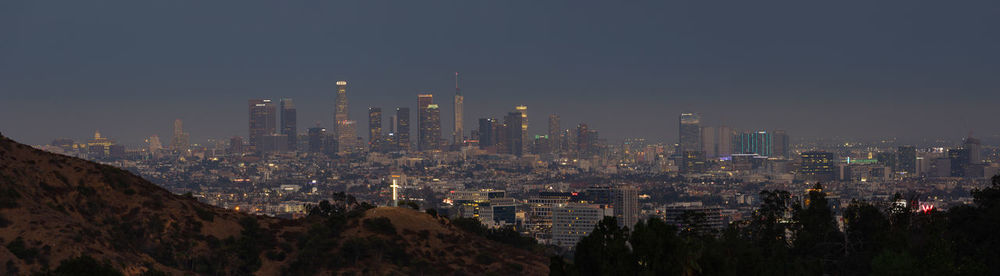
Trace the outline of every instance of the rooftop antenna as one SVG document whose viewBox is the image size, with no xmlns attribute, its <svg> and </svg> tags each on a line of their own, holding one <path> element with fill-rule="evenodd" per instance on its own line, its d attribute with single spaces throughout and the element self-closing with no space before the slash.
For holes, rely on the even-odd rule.
<svg viewBox="0 0 1000 276">
<path fill-rule="evenodd" d="M 459 81 L 459 72 L 455 72 L 455 88 L 456 94 L 460 94 Z"/>
</svg>

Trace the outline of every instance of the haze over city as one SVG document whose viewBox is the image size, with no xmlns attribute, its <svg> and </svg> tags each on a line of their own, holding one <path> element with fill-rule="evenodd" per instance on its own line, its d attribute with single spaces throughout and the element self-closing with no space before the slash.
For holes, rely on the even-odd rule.
<svg viewBox="0 0 1000 276">
<path fill-rule="evenodd" d="M 669 143 L 676 142 L 676 113 L 699 112 L 705 123 L 748 129 L 785 129 L 795 137 L 895 138 L 915 142 L 943 137 L 956 142 L 971 131 L 984 138 L 996 136 L 998 81 L 1000 5 L 992 1 L 966 1 L 946 4 L 935 1 L 843 1 L 807 4 L 795 1 L 653 2 L 620 4 L 597 1 L 549 2 L 497 2 L 429 1 L 392 3 L 352 2 L 291 3 L 276 7 L 264 1 L 197 2 L 153 2 L 5 1 L 0 4 L 0 88 L 5 97 L 0 110 L 0 125 L 11 137 L 34 144 L 48 143 L 53 137 L 88 138 L 96 129 L 126 143 L 138 143 L 152 134 L 168 137 L 173 119 L 182 118 L 194 142 L 246 134 L 246 98 L 296 98 L 301 130 L 316 124 L 332 127 L 336 80 L 350 80 L 351 118 L 365 118 L 368 106 L 415 108 L 417 93 L 433 93 L 445 100 L 453 91 L 453 71 L 461 72 L 461 86 L 466 98 L 466 129 L 475 128 L 475 119 L 509 111 L 514 105 L 526 105 L 535 119 L 528 133 L 545 134 L 544 116 L 559 113 L 568 127 L 583 121 L 612 141 L 634 136 Z M 451 116 L 443 116 L 444 133 L 451 133 Z M 452 106 L 441 101 L 442 114 L 450 114 Z"/>
</svg>

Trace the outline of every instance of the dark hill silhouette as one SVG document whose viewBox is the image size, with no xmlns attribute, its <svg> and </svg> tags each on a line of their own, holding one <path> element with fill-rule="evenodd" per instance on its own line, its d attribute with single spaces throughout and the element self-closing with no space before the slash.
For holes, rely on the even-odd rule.
<svg viewBox="0 0 1000 276">
<path fill-rule="evenodd" d="M 374 208 L 342 194 L 312 210 L 307 218 L 290 220 L 244 214 L 203 204 L 192 198 L 173 194 L 133 174 L 113 167 L 35 149 L 0 135 L 0 275 L 15 275 L 69 271 L 76 267 L 86 267 L 95 260 L 127 275 L 158 272 L 170 274 L 247 275 L 321 275 L 348 272 L 363 274 L 481 274 L 487 273 L 536 275 L 548 273 L 548 260 L 538 254 L 496 242 L 460 229 L 445 219 L 405 208 Z"/>
</svg>

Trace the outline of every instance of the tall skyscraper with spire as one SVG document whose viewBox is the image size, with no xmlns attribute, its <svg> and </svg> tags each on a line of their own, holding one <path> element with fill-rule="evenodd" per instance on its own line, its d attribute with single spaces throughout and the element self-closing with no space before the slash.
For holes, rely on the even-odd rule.
<svg viewBox="0 0 1000 276">
<path fill-rule="evenodd" d="M 353 151 L 356 147 L 355 143 L 357 139 L 355 122 L 349 119 L 349 115 L 347 93 L 347 81 L 336 81 L 337 91 L 335 117 L 334 133 L 336 134 L 339 150 L 341 152 L 346 152 Z"/>
<path fill-rule="evenodd" d="M 464 138 L 463 115 L 464 117 L 464 97 L 461 93 L 458 83 L 459 72 L 455 72 L 455 86 L 454 107 L 454 121 L 453 144 L 458 145 L 462 145 Z"/>
</svg>

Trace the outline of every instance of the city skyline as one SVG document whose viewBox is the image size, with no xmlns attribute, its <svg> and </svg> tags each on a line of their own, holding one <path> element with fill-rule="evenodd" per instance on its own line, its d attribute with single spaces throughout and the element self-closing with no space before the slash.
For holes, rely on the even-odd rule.
<svg viewBox="0 0 1000 276">
<path fill-rule="evenodd" d="M 959 139 L 972 130 L 979 137 L 998 135 L 991 120 L 999 115 L 991 103 L 998 101 L 996 38 L 996 3 L 968 3 L 948 6 L 919 1 L 867 3 L 860 9 L 857 2 L 828 3 L 820 8 L 784 3 L 734 3 L 719 9 L 699 3 L 657 4 L 652 7 L 608 6 L 584 0 L 575 12 L 547 4 L 374 5 L 370 3 L 284 7 L 283 13 L 249 2 L 225 24 L 213 21 L 228 5 L 207 3 L 195 10 L 163 4 L 135 3 L 113 7 L 68 2 L 52 6 L 42 3 L 8 3 L 0 12 L 0 32 L 12 37 L 0 45 L 0 89 L 8 98 L 0 112 L 0 126 L 14 138 L 39 145 L 61 136 L 82 140 L 96 129 L 120 140 L 138 142 L 154 134 L 170 138 L 170 121 L 181 118 L 193 141 L 245 135 L 242 101 L 254 98 L 295 98 L 300 132 L 318 123 L 333 131 L 331 104 L 336 80 L 351 81 L 350 118 L 366 118 L 366 106 L 408 107 L 414 110 L 412 95 L 429 92 L 438 96 L 444 136 L 452 133 L 452 72 L 461 71 L 466 133 L 480 117 L 501 117 L 516 104 L 528 105 L 535 120 L 557 113 L 568 126 L 584 122 L 613 141 L 632 136 L 674 144 L 676 135 L 675 114 L 693 111 L 704 115 L 704 124 L 753 129 L 785 129 L 794 137 L 834 136 L 868 138 Z M 544 124 L 531 124 L 528 135 L 547 133 Z M 320 27 L 341 20 L 352 22 L 350 27 Z M 414 39 L 424 39 L 397 52 L 397 44 Z M 666 14 L 649 14 L 654 10 L 668 10 Z M 880 12 L 906 7 L 899 13 Z M 357 11 L 336 15 L 333 10 Z M 641 123 L 631 123 L 631 118 L 644 118 Z M 32 19 L 58 17 L 60 21 Z M 367 16 L 384 13 L 368 21 Z"/>
</svg>

